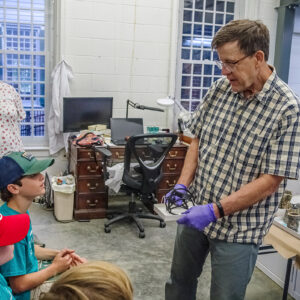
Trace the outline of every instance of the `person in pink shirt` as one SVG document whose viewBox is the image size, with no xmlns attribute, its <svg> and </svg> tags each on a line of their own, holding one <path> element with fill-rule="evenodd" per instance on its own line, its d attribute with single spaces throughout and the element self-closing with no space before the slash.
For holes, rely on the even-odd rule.
<svg viewBox="0 0 300 300">
<path fill-rule="evenodd" d="M 0 82 L 0 158 L 6 154 L 12 152 L 20 152 L 24 151 L 24 146 L 22 140 L 21 140 L 19 124 L 25 117 L 25 112 L 23 108 L 21 99 L 19 95 L 14 88 L 10 85 L 1 81 Z"/>
</svg>

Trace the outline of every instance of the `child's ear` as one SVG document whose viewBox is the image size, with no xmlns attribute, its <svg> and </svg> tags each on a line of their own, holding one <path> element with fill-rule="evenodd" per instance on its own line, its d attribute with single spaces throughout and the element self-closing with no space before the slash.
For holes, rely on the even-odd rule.
<svg viewBox="0 0 300 300">
<path fill-rule="evenodd" d="M 12 194 L 15 195 L 19 193 L 19 185 L 14 184 L 10 184 L 7 186 L 7 190 Z"/>
</svg>

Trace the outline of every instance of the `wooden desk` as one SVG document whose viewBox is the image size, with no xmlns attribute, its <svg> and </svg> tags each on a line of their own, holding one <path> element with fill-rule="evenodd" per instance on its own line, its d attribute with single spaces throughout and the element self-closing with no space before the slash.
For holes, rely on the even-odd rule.
<svg viewBox="0 0 300 300">
<path fill-rule="evenodd" d="M 101 153 L 96 152 L 96 162 L 93 150 L 74 145 L 70 142 L 69 163 L 69 171 L 75 176 L 76 186 L 74 205 L 74 219 L 79 220 L 101 218 L 105 218 L 108 205 L 108 190 L 104 183 L 104 179 L 102 170 L 104 157 Z M 164 174 L 156 192 L 156 196 L 161 203 L 162 198 L 176 183 L 180 175 L 186 153 L 188 146 L 181 144 L 177 144 L 172 147 L 163 163 L 163 170 Z M 109 165 L 124 161 L 124 156 L 125 146 L 110 146 L 109 149 L 112 153 L 112 157 L 108 162 Z"/>
<path fill-rule="evenodd" d="M 104 183 L 103 168 L 103 155 L 97 151 L 96 153 L 91 149 L 85 148 L 69 143 L 70 150 L 69 153 L 69 170 L 75 177 L 76 186 L 74 204 L 74 216 L 75 220 L 83 220 L 88 219 L 103 218 L 106 216 L 106 212 L 108 200 L 108 190 Z M 94 159 L 96 154 L 96 160 Z"/>
</svg>

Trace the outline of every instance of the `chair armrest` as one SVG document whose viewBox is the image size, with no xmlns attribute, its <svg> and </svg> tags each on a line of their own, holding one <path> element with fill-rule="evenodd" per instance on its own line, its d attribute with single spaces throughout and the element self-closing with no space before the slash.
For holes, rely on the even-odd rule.
<svg viewBox="0 0 300 300">
<path fill-rule="evenodd" d="M 93 146 L 93 149 L 98 152 L 102 153 L 105 157 L 111 157 L 112 155 L 111 151 L 106 148 L 102 147 L 97 147 Z"/>
</svg>

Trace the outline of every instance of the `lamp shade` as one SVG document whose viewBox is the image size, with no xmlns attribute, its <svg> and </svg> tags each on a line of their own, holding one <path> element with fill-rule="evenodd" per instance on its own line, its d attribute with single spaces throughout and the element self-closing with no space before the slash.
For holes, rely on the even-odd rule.
<svg viewBox="0 0 300 300">
<path fill-rule="evenodd" d="M 157 104 L 164 107 L 168 107 L 174 105 L 174 100 L 169 97 L 165 97 L 167 98 L 160 98 L 156 100 Z"/>
</svg>

